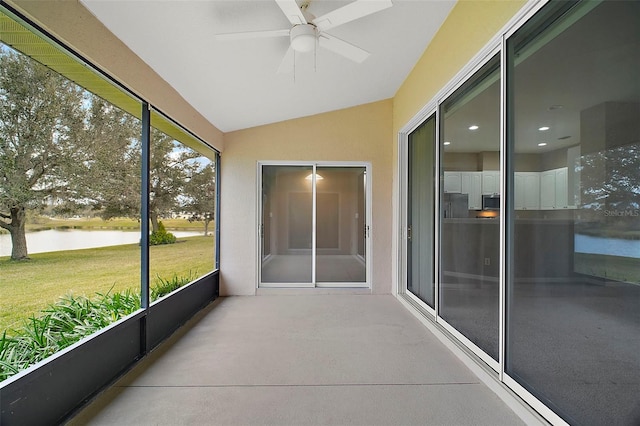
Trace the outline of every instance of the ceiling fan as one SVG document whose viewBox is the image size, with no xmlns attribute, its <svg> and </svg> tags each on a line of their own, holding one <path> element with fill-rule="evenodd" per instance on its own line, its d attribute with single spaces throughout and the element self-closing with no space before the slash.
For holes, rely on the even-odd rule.
<svg viewBox="0 0 640 426">
<path fill-rule="evenodd" d="M 314 50 L 317 44 L 321 47 L 345 57 L 357 63 L 363 62 L 370 54 L 363 49 L 326 33 L 325 31 L 388 8 L 393 5 L 391 0 L 357 0 L 317 18 L 307 11 L 311 0 L 307 0 L 299 6 L 296 0 L 274 0 L 292 25 L 290 29 L 219 34 L 215 37 L 219 40 L 235 40 L 261 38 L 281 37 L 288 36 L 290 40 L 290 44 L 278 69 L 278 73 L 286 72 L 292 69 L 296 52 L 308 52 Z"/>
</svg>

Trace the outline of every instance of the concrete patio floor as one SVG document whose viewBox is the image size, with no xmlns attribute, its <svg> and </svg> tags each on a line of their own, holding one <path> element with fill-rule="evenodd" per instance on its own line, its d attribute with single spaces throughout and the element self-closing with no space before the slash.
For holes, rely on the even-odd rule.
<svg viewBox="0 0 640 426">
<path fill-rule="evenodd" d="M 531 423 L 536 416 L 524 417 L 524 421 L 393 296 L 349 295 L 275 295 L 221 298 L 205 309 L 69 421 L 69 425 L 152 425 L 514 425 Z"/>
</svg>

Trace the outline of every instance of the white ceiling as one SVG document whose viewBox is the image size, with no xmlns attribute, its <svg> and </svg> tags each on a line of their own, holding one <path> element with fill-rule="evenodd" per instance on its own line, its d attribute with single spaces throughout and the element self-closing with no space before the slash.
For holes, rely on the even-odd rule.
<svg viewBox="0 0 640 426">
<path fill-rule="evenodd" d="M 368 103 L 393 97 L 455 4 L 455 0 L 393 0 L 393 7 L 331 29 L 326 32 L 372 53 L 363 63 L 359 64 L 319 47 L 315 53 L 296 53 L 294 73 L 276 73 L 289 44 L 289 37 L 226 41 L 216 40 L 216 35 L 234 32 L 287 29 L 292 26 L 274 0 L 80 0 L 101 22 L 180 93 L 188 102 L 221 131 L 226 132 Z M 343 0 L 311 0 L 308 11 L 317 17 L 350 3 Z"/>
</svg>

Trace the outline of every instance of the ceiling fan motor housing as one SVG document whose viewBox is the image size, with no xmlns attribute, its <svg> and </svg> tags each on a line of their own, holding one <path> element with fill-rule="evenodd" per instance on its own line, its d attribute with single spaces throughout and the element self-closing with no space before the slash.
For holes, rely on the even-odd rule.
<svg viewBox="0 0 640 426">
<path fill-rule="evenodd" d="M 317 36 L 317 28 L 312 24 L 303 24 L 299 25 L 295 25 L 290 31 L 290 40 L 292 49 L 298 52 L 308 52 L 314 49 L 315 47 Z"/>
</svg>

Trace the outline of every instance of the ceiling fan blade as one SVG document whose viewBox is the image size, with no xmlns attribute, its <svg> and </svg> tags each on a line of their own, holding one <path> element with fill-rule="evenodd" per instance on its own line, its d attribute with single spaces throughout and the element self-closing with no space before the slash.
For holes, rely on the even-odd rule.
<svg viewBox="0 0 640 426">
<path fill-rule="evenodd" d="M 367 59 L 370 53 L 354 45 L 330 35 L 324 33 L 319 35 L 319 45 L 324 48 L 347 58 L 357 63 L 360 63 Z"/>
<path fill-rule="evenodd" d="M 276 37 L 289 36 L 290 31 L 288 28 L 283 30 L 278 30 L 258 31 L 246 32 L 230 33 L 218 34 L 214 37 L 218 40 L 242 40 L 246 39 L 267 38 Z"/>
<path fill-rule="evenodd" d="M 284 56 L 281 62 L 277 71 L 278 74 L 287 73 L 292 71 L 294 67 L 294 58 L 295 52 L 290 45 Z"/>
<path fill-rule="evenodd" d="M 275 0 L 277 4 L 285 15 L 292 25 L 296 25 L 307 24 L 306 18 L 304 16 L 300 8 L 295 0 Z"/>
<path fill-rule="evenodd" d="M 357 0 L 333 11 L 314 19 L 313 24 L 321 31 L 325 31 L 338 26 L 391 7 L 393 4 L 391 0 Z"/>
</svg>

